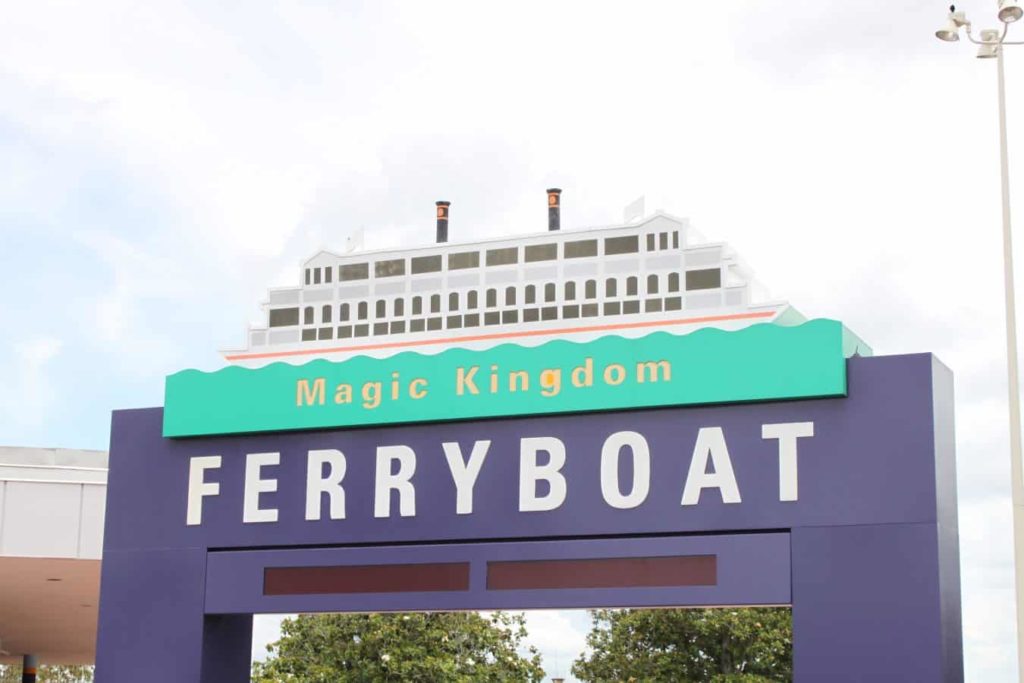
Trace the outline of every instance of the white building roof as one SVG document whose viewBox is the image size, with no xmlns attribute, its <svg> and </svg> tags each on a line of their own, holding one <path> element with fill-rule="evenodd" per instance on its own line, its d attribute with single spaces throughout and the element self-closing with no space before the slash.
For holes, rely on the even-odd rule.
<svg viewBox="0 0 1024 683">
<path fill-rule="evenodd" d="M 91 663 L 94 659 L 107 474 L 107 453 L 100 451 L 7 447 L 0 447 L 0 662 L 19 662 L 22 654 L 36 654 L 42 663 Z"/>
</svg>

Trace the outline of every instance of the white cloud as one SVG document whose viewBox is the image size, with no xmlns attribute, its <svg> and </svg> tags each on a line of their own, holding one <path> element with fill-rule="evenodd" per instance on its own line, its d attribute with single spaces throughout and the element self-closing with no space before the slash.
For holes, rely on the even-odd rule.
<svg viewBox="0 0 1024 683">
<path fill-rule="evenodd" d="M 586 645 L 585 639 L 589 629 L 589 617 L 585 611 L 534 610 L 525 613 L 528 632 L 527 642 L 537 647 L 543 654 L 543 666 L 548 676 L 560 676 L 569 681 L 577 680 L 571 675 L 572 664 L 584 650 Z"/>
<path fill-rule="evenodd" d="M 267 646 L 280 638 L 281 633 L 280 629 L 282 620 L 296 616 L 294 615 L 262 614 L 253 616 L 252 661 L 265 661 L 268 655 Z"/>
<path fill-rule="evenodd" d="M 60 351 L 63 345 L 59 339 L 48 337 L 38 337 L 16 344 L 14 348 L 15 354 L 20 361 L 34 370 L 38 370 L 57 355 Z"/>
<path fill-rule="evenodd" d="M 60 393 L 50 370 L 51 361 L 61 352 L 64 343 L 58 338 L 43 336 L 30 338 L 15 343 L 9 353 L 2 354 L 9 357 L 4 374 L 5 380 L 0 389 L 0 409 L 11 419 L 26 426 L 37 426 L 43 424 Z"/>
</svg>

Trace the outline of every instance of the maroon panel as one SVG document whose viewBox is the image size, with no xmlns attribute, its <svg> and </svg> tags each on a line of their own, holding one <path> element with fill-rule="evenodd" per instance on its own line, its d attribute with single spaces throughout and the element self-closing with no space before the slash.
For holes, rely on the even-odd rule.
<svg viewBox="0 0 1024 683">
<path fill-rule="evenodd" d="M 494 590 L 577 588 L 614 588 L 717 585 L 717 557 L 713 555 L 693 556 L 595 559 L 488 562 L 487 589 Z"/>
<path fill-rule="evenodd" d="M 417 592 L 452 591 L 466 591 L 469 587 L 469 562 L 452 563 L 297 567 L 265 567 L 263 594 L 269 595 Z"/>
</svg>

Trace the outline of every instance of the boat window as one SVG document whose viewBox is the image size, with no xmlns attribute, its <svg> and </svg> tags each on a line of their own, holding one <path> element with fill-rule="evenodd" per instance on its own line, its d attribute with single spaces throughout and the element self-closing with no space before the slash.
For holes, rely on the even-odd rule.
<svg viewBox="0 0 1024 683">
<path fill-rule="evenodd" d="M 678 292 L 680 285 L 680 278 L 678 273 L 670 273 L 668 277 L 668 292 Z"/>
<path fill-rule="evenodd" d="M 626 296 L 636 296 L 638 289 L 638 277 L 632 276 L 627 278 L 626 283 Z"/>
<path fill-rule="evenodd" d="M 422 297 L 418 296 L 414 296 L 412 300 L 412 315 L 420 315 L 422 312 Z"/>
<path fill-rule="evenodd" d="M 497 294 L 496 289 L 487 289 L 486 296 L 486 307 L 497 307 Z"/>
<path fill-rule="evenodd" d="M 556 295 L 556 288 L 555 284 L 551 283 L 547 283 L 545 286 L 545 302 L 551 302 L 555 301 Z"/>
<path fill-rule="evenodd" d="M 660 233 L 660 246 L 659 244 L 661 250 L 668 250 L 668 233 Z"/>
<path fill-rule="evenodd" d="M 536 285 L 528 285 L 525 289 L 525 304 L 534 304 L 536 301 Z"/>
<path fill-rule="evenodd" d="M 672 236 L 672 243 L 673 249 L 679 249 L 679 231 L 673 231 Z"/>
<path fill-rule="evenodd" d="M 647 279 L 647 294 L 654 294 L 658 293 L 659 283 L 659 279 L 657 275 L 649 275 Z"/>
<path fill-rule="evenodd" d="M 363 320 L 367 319 L 368 313 L 368 306 L 367 302 L 360 302 L 357 309 L 358 319 Z M 357 336 L 362 336 L 359 335 L 357 330 Z M 357 326 L 357 329 L 361 326 Z"/>
<path fill-rule="evenodd" d="M 448 270 L 454 270 L 479 267 L 480 255 L 477 251 L 457 253 L 448 255 Z"/>
<path fill-rule="evenodd" d="M 721 284 L 721 271 L 717 268 L 712 269 L 692 270 L 686 272 L 686 288 L 688 291 L 695 290 L 720 288 Z"/>
<path fill-rule="evenodd" d="M 379 278 L 405 275 L 405 259 L 388 260 L 375 262 L 375 276 Z"/>
<path fill-rule="evenodd" d="M 505 297 L 505 306 L 512 306 L 516 304 L 516 289 L 513 285 L 506 288 Z"/>
<path fill-rule="evenodd" d="M 299 308 L 287 308 L 285 309 L 272 309 L 269 313 L 269 327 L 279 327 L 297 325 L 299 322 Z"/>
<path fill-rule="evenodd" d="M 333 268 L 329 267 L 324 267 L 324 283 L 331 283 L 333 275 Z"/>
<path fill-rule="evenodd" d="M 631 253 L 635 253 L 639 251 L 639 240 L 637 235 L 632 235 L 628 236 L 605 238 L 605 255 L 611 255 Z"/>
<path fill-rule="evenodd" d="M 477 291 L 473 290 L 467 293 L 467 307 L 471 309 L 476 309 L 478 306 L 478 295 Z"/>
<path fill-rule="evenodd" d="M 554 260 L 557 258 L 557 243 L 548 243 L 550 244 L 532 245 L 525 246 L 525 262 L 531 262 Z"/>
<path fill-rule="evenodd" d="M 441 298 L 439 294 L 435 294 L 431 296 L 430 303 L 430 313 L 436 313 L 440 312 Z"/>
<path fill-rule="evenodd" d="M 404 298 L 396 298 L 393 303 L 393 312 L 394 316 L 404 316 Z"/>
<path fill-rule="evenodd" d="M 330 305 L 323 305 L 322 310 L 321 323 L 332 323 L 332 317 L 333 307 Z"/>
<path fill-rule="evenodd" d="M 382 318 L 386 316 L 386 304 L 385 300 L 381 299 L 377 300 L 375 308 L 375 314 L 377 318 Z"/>
<path fill-rule="evenodd" d="M 510 247 L 508 248 L 494 249 L 486 251 L 486 265 L 491 266 L 497 266 L 518 263 L 518 247 Z"/>
<path fill-rule="evenodd" d="M 340 305 L 339 310 L 339 322 L 345 322 L 349 320 L 350 312 L 350 305 L 346 303 Z"/>
<path fill-rule="evenodd" d="M 312 306 L 304 308 L 304 318 L 303 323 L 306 325 L 310 325 L 314 323 L 314 310 Z"/>
<path fill-rule="evenodd" d="M 646 251 L 655 251 L 655 234 L 651 233 L 646 235 Z"/>
<path fill-rule="evenodd" d="M 311 269 L 306 267 L 305 272 L 305 284 L 310 286 L 311 282 Z"/>
<path fill-rule="evenodd" d="M 596 298 L 597 294 L 597 285 L 596 280 L 588 280 L 585 284 L 585 297 L 588 299 L 592 299 Z"/>
<path fill-rule="evenodd" d="M 411 274 L 421 274 L 441 271 L 442 267 L 442 259 L 441 255 L 414 257 L 411 260 Z"/>
<path fill-rule="evenodd" d="M 564 258 L 570 258 L 592 257 L 597 255 L 597 240 L 579 240 L 581 241 L 567 242 L 564 245 Z"/>
<path fill-rule="evenodd" d="M 448 310 L 451 312 L 457 311 L 459 307 L 459 296 L 457 292 L 453 292 L 449 294 L 448 305 Z"/>
<path fill-rule="evenodd" d="M 575 299 L 576 295 L 576 285 L 574 281 L 569 281 L 565 283 L 564 292 L 564 297 L 566 301 L 571 301 Z"/>
<path fill-rule="evenodd" d="M 339 266 L 339 279 L 343 281 L 360 280 L 369 278 L 369 270 L 368 263 L 362 263 L 358 264 L 351 264 Z"/>
<path fill-rule="evenodd" d="M 610 278 L 606 280 L 606 297 L 613 297 L 617 296 L 617 280 L 614 278 Z"/>
<path fill-rule="evenodd" d="M 315 268 L 314 271 L 314 284 L 320 284 L 321 282 L 321 268 Z"/>
</svg>

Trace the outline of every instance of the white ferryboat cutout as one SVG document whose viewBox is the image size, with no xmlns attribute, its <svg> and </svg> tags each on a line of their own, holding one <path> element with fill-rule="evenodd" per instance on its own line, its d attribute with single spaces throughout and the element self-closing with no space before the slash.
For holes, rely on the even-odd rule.
<svg viewBox="0 0 1024 683">
<path fill-rule="evenodd" d="M 300 286 L 271 289 L 265 304 L 266 326 L 249 328 L 246 348 L 222 352 L 227 362 L 252 368 L 280 361 L 299 365 L 315 358 L 339 360 L 356 355 L 386 357 L 406 350 L 430 355 L 452 347 L 483 349 L 506 343 L 534 346 L 556 338 L 582 342 L 610 334 L 637 338 L 660 330 L 682 335 L 707 326 L 731 330 L 759 323 L 798 324 L 806 319 L 785 301 L 753 301 L 753 275 L 740 263 L 734 251 L 725 243 L 692 244 L 690 222 L 662 212 L 616 226 L 561 231 L 560 226 L 560 190 L 548 189 L 549 231 L 512 237 L 448 243 L 449 202 L 437 202 L 437 243 L 420 247 L 349 253 L 319 252 L 301 265 Z"/>
</svg>

